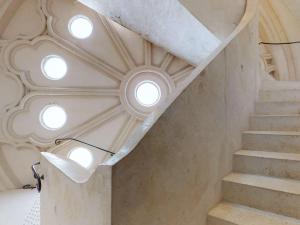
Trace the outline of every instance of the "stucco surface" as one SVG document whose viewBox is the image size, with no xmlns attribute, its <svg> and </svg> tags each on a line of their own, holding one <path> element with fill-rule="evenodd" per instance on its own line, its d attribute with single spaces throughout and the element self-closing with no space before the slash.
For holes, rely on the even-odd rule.
<svg viewBox="0 0 300 225">
<path fill-rule="evenodd" d="M 119 0 L 80 0 L 78 1 L 90 7 L 96 11 L 110 18 L 120 24 L 140 34 L 146 39 L 155 44 L 169 51 L 175 55 L 187 61 L 192 64 L 197 65 L 215 50 L 221 42 L 213 33 L 206 28 L 205 24 L 203 24 L 198 20 L 177 0 L 133 0 L 129 1 Z"/>
<path fill-rule="evenodd" d="M 46 159 L 48 154 L 43 152 L 45 158 L 42 159 L 43 170 L 42 173 L 45 177 L 42 188 L 41 197 L 41 225 L 110 225 L 111 193 L 111 167 L 100 167 L 98 172 L 94 173 L 90 180 L 85 183 L 76 183 L 71 180 L 65 180 L 65 176 L 59 170 L 66 165 L 65 159 L 58 156 L 52 156 L 51 159 Z M 69 173 L 77 173 L 77 177 L 86 172 L 78 172 L 84 169 L 72 162 L 72 171 Z M 48 161 L 55 161 L 55 164 L 61 166 L 53 167 Z"/>
<path fill-rule="evenodd" d="M 163 225 L 167 224 L 180 225 L 206 225 L 206 215 L 209 209 L 215 205 L 221 198 L 221 179 L 232 170 L 232 154 L 241 148 L 241 131 L 247 129 L 249 116 L 253 111 L 259 83 L 258 66 L 257 31 L 257 25 L 254 21 L 233 41 L 181 95 L 162 116 L 133 151 L 113 167 L 112 176 L 112 225 Z"/>
</svg>

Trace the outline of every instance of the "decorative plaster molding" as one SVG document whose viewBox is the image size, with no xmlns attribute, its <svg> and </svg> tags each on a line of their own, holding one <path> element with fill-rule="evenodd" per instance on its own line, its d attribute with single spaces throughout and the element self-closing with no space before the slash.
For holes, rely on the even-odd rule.
<svg viewBox="0 0 300 225">
<path fill-rule="evenodd" d="M 3 145 L 7 145 L 12 147 L 17 150 L 20 151 L 23 149 L 29 149 L 35 151 L 40 152 L 40 149 L 37 147 L 27 143 L 20 143 L 10 142 L 6 140 L 2 139 L 0 139 L 0 148 Z"/>
<path fill-rule="evenodd" d="M 46 28 L 46 18 L 42 10 L 42 4 L 41 0 L 34 0 L 36 3 L 35 11 L 36 12 L 31 12 L 31 16 L 34 13 L 40 18 L 39 23 L 41 25 L 35 27 L 36 30 L 30 35 L 19 34 L 11 40 L 3 39 L 0 40 L 0 46 L 2 46 L 6 44 L 11 41 L 18 40 L 29 40 L 41 35 L 45 32 Z M 14 15 L 14 14 L 23 3 L 24 5 L 24 1 L 22 1 L 8 0 L 5 5 L 2 6 L 2 15 L 1 13 L 0 18 L 2 21 L 6 21 L 6 26 L 7 26 Z M 37 21 L 36 19 L 35 22 Z"/>
<path fill-rule="evenodd" d="M 127 65 L 129 69 L 133 69 L 137 66 L 134 61 L 132 57 L 125 46 L 116 30 L 114 29 L 111 23 L 113 23 L 112 22 L 108 20 L 103 16 L 99 15 L 100 18 L 108 33 L 112 40 L 119 52 L 122 58 Z"/>
<path fill-rule="evenodd" d="M 54 39 L 49 36 L 41 36 L 31 41 L 23 40 L 16 41 L 12 43 L 6 47 L 3 53 L 4 63 L 7 68 L 14 73 L 19 75 L 21 79 L 25 86 L 31 90 L 48 90 L 50 87 L 41 87 L 34 83 L 30 77 L 29 71 L 25 71 L 17 67 L 14 61 L 14 57 L 17 51 L 19 51 L 24 48 L 29 48 L 36 49 L 44 43 L 42 42 L 49 42 L 55 45 L 59 48 L 64 49 L 68 53 L 74 56 L 79 58 L 82 62 L 92 66 L 99 71 L 104 73 L 108 78 L 115 80 L 119 80 L 125 75 L 121 74 L 117 75 L 112 70 L 106 70 L 105 65 L 100 64 L 91 62 L 89 58 L 72 49 L 71 49 Z M 68 91 L 69 90 L 73 91 L 75 89 L 67 88 L 63 89 L 64 88 L 55 88 L 58 90 L 62 89 Z M 82 91 L 86 91 L 87 88 L 83 89 L 78 88 L 75 90 Z"/>
<path fill-rule="evenodd" d="M 126 88 L 129 84 L 131 79 L 140 73 L 146 72 L 153 75 L 161 84 L 165 89 L 163 99 L 173 92 L 178 86 L 180 81 L 188 76 L 194 67 L 186 63 L 177 63 L 178 58 L 160 48 L 141 38 L 139 35 L 120 27 L 113 22 L 87 8 L 80 6 L 75 2 L 70 2 L 70 7 L 83 7 L 85 11 L 89 11 L 89 15 L 93 15 L 93 21 L 98 22 L 109 39 L 102 45 L 109 45 L 116 50 L 117 55 L 125 65 L 127 71 L 122 71 L 113 64 L 102 58 L 91 53 L 81 45 L 76 44 L 76 40 L 70 35 L 61 35 L 56 26 L 58 19 L 50 9 L 51 3 L 62 3 L 57 0 L 40 0 L 38 5 L 47 25 L 47 34 L 41 31 L 39 34 L 29 39 L 21 38 L 5 43 L 1 52 L 2 62 L 3 66 L 9 70 L 13 78 L 17 80 L 22 92 L 16 100 L 7 107 L 2 124 L 2 129 L 5 136 L 9 140 L 14 143 L 28 143 L 44 150 L 48 148 L 48 151 L 57 152 L 71 145 L 67 142 L 59 146 L 52 146 L 56 137 L 81 137 L 86 134 L 100 128 L 103 124 L 109 121 L 113 121 L 118 115 L 129 114 L 128 118 L 118 132 L 111 146 L 112 151 L 117 152 L 119 149 L 137 127 L 155 108 L 148 109 L 138 106 L 132 106 L 126 97 L 127 92 Z M 90 98 L 97 96 L 107 98 L 117 99 L 120 103 L 114 104 L 108 109 L 72 127 L 67 127 L 63 130 L 55 132 L 45 131 L 41 134 L 32 130 L 27 135 L 21 135 L 14 129 L 13 124 L 17 116 L 31 111 L 31 106 L 35 100 L 54 97 L 69 98 L 83 97 Z M 55 81 L 46 80 L 40 83 L 38 79 L 33 79 L 33 73 L 38 76 L 37 67 L 41 62 L 41 53 L 36 53 L 43 45 L 47 45 L 50 50 L 53 46 L 63 52 L 68 56 L 72 57 L 85 65 L 92 68 L 102 76 L 115 83 L 115 87 L 110 87 L 85 86 L 71 84 L 71 87 Z M 24 54 L 25 50 L 29 52 L 32 50 L 32 56 L 28 56 L 29 62 L 19 60 L 33 70 L 36 68 L 34 72 L 25 68 L 18 66 L 16 60 L 17 53 Z M 129 42 L 124 41 L 129 34 L 135 37 Z M 133 42 L 136 38 L 140 41 L 141 45 L 137 45 Z M 34 54 L 38 54 L 39 61 L 35 63 Z M 87 38 L 87 42 L 80 40 L 82 44 L 89 43 Z M 45 54 L 53 54 L 53 52 L 45 52 Z M 101 46 L 95 46 L 101 51 Z M 63 21 L 64 25 L 69 21 Z M 172 68 L 172 74 L 168 71 Z M 36 114 L 39 112 L 31 112 Z M 99 104 L 102 103 L 100 99 Z M 29 130 L 33 128 L 28 127 Z"/>
<path fill-rule="evenodd" d="M 25 89 L 22 83 L 18 78 L 17 76 L 12 73 L 5 71 L 1 68 L 0 80 L 3 86 L 5 83 L 2 79 L 10 80 L 13 81 L 16 86 L 16 89 L 9 89 L 9 92 L 7 93 L 1 93 L 1 90 L 0 93 L 4 96 L 8 96 L 10 97 L 5 97 L 6 100 L 15 95 L 15 98 L 12 100 L 8 102 L 5 101 L 5 105 L 4 102 L 0 102 L 0 116 L 2 116 L 5 112 L 9 111 L 12 107 L 16 106 L 21 100 L 25 93 Z"/>
<path fill-rule="evenodd" d="M 159 84 L 159 85 L 162 90 L 161 102 L 175 89 L 175 83 L 171 78 L 169 74 L 157 67 L 151 66 L 141 66 L 143 67 L 138 67 L 132 70 L 125 76 L 123 81 L 122 81 L 120 89 L 121 89 L 121 96 L 120 94 L 122 104 L 125 109 L 134 116 L 143 121 L 155 108 L 154 106 L 149 108 L 141 106 L 132 95 L 133 89 L 132 91 L 132 87 L 139 83 L 139 76 L 143 77 L 140 79 L 148 80 L 152 80 Z"/>
<path fill-rule="evenodd" d="M 101 59 L 97 57 L 96 57 L 85 50 L 81 48 L 80 48 L 70 40 L 61 37 L 55 29 L 55 24 L 57 20 L 57 18 L 47 9 L 50 7 L 47 5 L 52 3 L 50 2 L 54 0 L 52 0 L 42 0 L 42 8 L 47 18 L 47 24 L 48 34 L 55 39 L 56 39 L 56 42 L 60 43 L 61 46 L 66 46 L 74 52 L 75 52 L 79 55 L 83 56 L 88 59 L 88 61 L 94 64 L 99 66 L 104 72 L 117 79 L 122 80 L 124 74 L 116 68 L 106 63 Z M 75 5 L 75 2 L 72 3 Z M 94 15 L 98 16 L 97 14 Z"/>
<path fill-rule="evenodd" d="M 8 137 L 12 142 L 19 143 L 24 143 L 29 140 L 34 144 L 41 147 L 48 147 L 52 145 L 54 140 L 59 137 L 65 136 L 69 136 L 76 137 L 113 117 L 117 114 L 121 113 L 124 109 L 119 105 L 114 106 L 107 110 L 91 118 L 87 121 L 85 121 L 81 124 L 77 124 L 75 127 L 70 130 L 64 132 L 63 134 L 59 133 L 53 137 L 49 138 L 43 137 L 39 134 L 32 131 L 27 135 L 22 136 L 17 134 L 13 127 L 13 122 L 15 118 L 19 115 L 23 113 L 30 112 L 30 106 L 33 101 L 37 98 L 45 96 L 69 96 L 73 97 L 78 96 L 85 96 L 81 93 L 73 93 L 57 92 L 53 93 L 45 92 L 32 92 L 25 96 L 22 100 L 18 107 L 16 107 L 5 114 L 3 119 L 2 128 L 6 137 Z M 32 129 L 29 126 L 28 129 Z"/>
<path fill-rule="evenodd" d="M 181 80 L 188 76 L 194 69 L 194 67 L 192 66 L 187 66 L 187 67 L 172 75 L 171 76 L 175 83 L 176 83 Z"/>
</svg>

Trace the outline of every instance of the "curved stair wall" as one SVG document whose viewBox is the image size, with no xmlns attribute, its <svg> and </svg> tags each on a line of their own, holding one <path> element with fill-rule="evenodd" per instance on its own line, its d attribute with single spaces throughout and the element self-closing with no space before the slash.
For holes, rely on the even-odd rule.
<svg viewBox="0 0 300 225">
<path fill-rule="evenodd" d="M 50 153 L 43 153 L 42 166 L 42 171 L 45 176 L 44 186 L 41 195 L 41 225 L 63 224 L 68 225 L 80 225 L 84 224 L 95 225 L 129 225 L 152 224 L 159 225 L 167 224 L 204 225 L 206 220 L 206 214 L 221 198 L 221 179 L 232 170 L 232 154 L 241 147 L 241 132 L 247 128 L 249 115 L 254 111 L 254 103 L 256 99 L 259 85 L 259 78 L 257 37 L 256 0 L 248 0 L 246 12 L 240 23 L 231 35 L 223 42 L 221 46 L 202 62 L 192 73 L 183 85 L 183 89 L 174 92 L 169 98 L 168 102 L 160 107 L 144 124 L 118 153 L 108 161 L 100 166 L 93 172 L 87 172 L 68 160 Z"/>
<path fill-rule="evenodd" d="M 256 21 L 248 26 L 234 39 L 172 104 L 131 153 L 112 168 L 112 224 L 122 225 L 155 224 L 160 225 L 167 224 L 202 225 L 206 224 L 206 217 L 208 210 L 216 204 L 221 199 L 221 179 L 232 170 L 232 154 L 241 147 L 241 131 L 247 129 L 249 116 L 253 111 L 258 88 L 257 50 L 256 35 Z"/>
<path fill-rule="evenodd" d="M 138 0 L 134 1 L 112 0 L 77 0 L 81 3 L 93 9 L 97 12 L 110 18 L 116 22 L 143 36 L 147 40 L 167 50 L 173 54 L 185 60 L 191 64 L 196 65 L 198 64 L 217 48 L 221 42 L 209 29 L 196 18 L 177 0 L 166 0 L 162 1 L 158 0 Z"/>
</svg>

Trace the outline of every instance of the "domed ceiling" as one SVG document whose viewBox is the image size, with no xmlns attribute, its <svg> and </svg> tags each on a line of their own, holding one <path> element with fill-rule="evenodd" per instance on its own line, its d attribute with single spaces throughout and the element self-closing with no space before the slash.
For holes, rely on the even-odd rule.
<svg viewBox="0 0 300 225">
<path fill-rule="evenodd" d="M 0 97 L 0 116 L 1 128 L 0 137 L 0 190 L 17 187 L 31 182 L 31 173 L 28 166 L 34 161 L 39 159 L 39 151 L 48 151 L 67 156 L 70 150 L 78 146 L 78 143 L 66 142 L 59 146 L 54 145 L 55 138 L 68 137 L 77 138 L 106 149 L 110 151 L 117 152 L 133 131 L 155 108 L 158 103 L 163 102 L 168 95 L 177 88 L 193 69 L 191 65 L 143 39 L 138 35 L 96 13 L 73 0 L 12 0 L 10 1 L 0 1 L 1 12 L 0 33 L 1 38 Z M 76 33 L 76 23 L 73 28 L 71 22 L 79 18 L 78 22 L 89 22 L 92 32 L 85 37 L 85 33 Z M 94 166 L 105 160 L 109 155 L 90 148 L 95 160 Z M 48 120 L 43 116 L 51 113 L 49 109 L 52 105 L 62 108 L 63 115 L 54 112 L 52 120 Z M 51 125 L 57 125 L 63 118 L 62 125 L 58 125 L 58 129 L 51 129 Z M 151 90 L 156 91 L 156 97 L 151 98 Z"/>
</svg>

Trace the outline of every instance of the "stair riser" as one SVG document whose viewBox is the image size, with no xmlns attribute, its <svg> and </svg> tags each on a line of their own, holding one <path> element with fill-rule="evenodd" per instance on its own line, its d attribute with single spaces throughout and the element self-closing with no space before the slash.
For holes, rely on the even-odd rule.
<svg viewBox="0 0 300 225">
<path fill-rule="evenodd" d="M 259 95 L 259 99 L 262 101 L 300 101 L 300 90 L 279 90 L 281 91 L 276 90 L 278 91 L 261 91 Z"/>
<path fill-rule="evenodd" d="M 229 222 L 221 219 L 210 216 L 208 216 L 207 223 L 207 225 L 238 225 L 235 223 Z"/>
<path fill-rule="evenodd" d="M 283 135 L 261 134 L 250 134 L 244 133 L 242 137 L 243 145 L 243 149 L 251 149 L 267 151 L 285 152 L 288 153 L 300 153 L 300 136 L 288 135 Z"/>
<path fill-rule="evenodd" d="M 279 114 L 277 115 L 284 114 L 300 114 L 300 103 L 277 103 L 269 102 L 271 103 L 265 102 L 260 102 L 256 103 L 256 112 L 257 114 L 274 115 Z"/>
<path fill-rule="evenodd" d="M 251 117 L 250 122 L 250 126 L 251 130 L 266 131 L 300 131 L 300 117 L 285 116 L 287 117 L 281 116 L 283 117 Z"/>
<path fill-rule="evenodd" d="M 272 212 L 300 219 L 300 195 L 298 195 L 265 189 L 257 187 L 245 185 L 237 183 L 230 182 L 224 181 L 223 184 L 223 192 L 225 200 L 231 202 L 241 204 L 255 208 Z"/>
<path fill-rule="evenodd" d="M 298 161 L 275 159 L 258 157 L 239 155 L 234 155 L 233 166 L 235 172 L 244 173 L 256 174 L 268 176 L 285 178 L 292 179 L 300 180 L 300 162 Z"/>
</svg>

